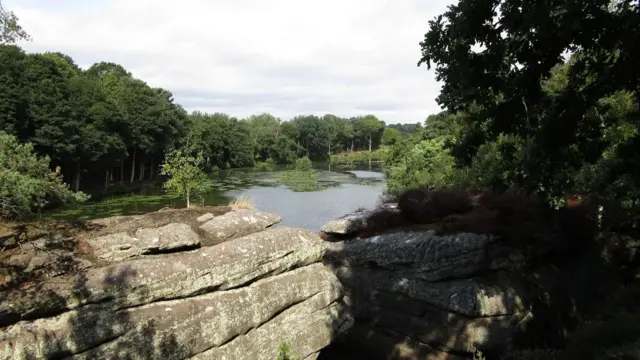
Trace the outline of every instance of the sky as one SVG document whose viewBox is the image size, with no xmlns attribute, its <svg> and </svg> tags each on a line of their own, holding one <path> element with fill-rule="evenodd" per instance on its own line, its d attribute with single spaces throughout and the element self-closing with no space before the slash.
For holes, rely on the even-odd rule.
<svg viewBox="0 0 640 360">
<path fill-rule="evenodd" d="M 240 118 L 266 112 L 285 120 L 301 114 L 321 115 L 328 113 L 343 117 L 372 114 L 389 123 L 408 123 L 423 122 L 427 116 L 441 110 L 435 101 L 441 86 L 435 79 L 435 73 L 424 66 L 416 67 L 421 55 L 419 43 L 428 29 L 428 21 L 445 11 L 452 0 L 91 0 L 2 0 L 4 8 L 16 13 L 22 26 L 32 37 L 33 41 L 18 43 L 28 52 L 58 51 L 70 55 L 83 69 L 99 61 L 115 62 L 122 65 L 136 77 L 145 81 L 151 86 L 171 90 L 176 101 L 190 111 L 223 112 Z"/>
</svg>

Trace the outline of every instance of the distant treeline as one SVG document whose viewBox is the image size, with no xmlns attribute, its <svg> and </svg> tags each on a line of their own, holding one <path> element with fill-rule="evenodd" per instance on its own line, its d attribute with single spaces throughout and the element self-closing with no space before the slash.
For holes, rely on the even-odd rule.
<svg viewBox="0 0 640 360">
<path fill-rule="evenodd" d="M 27 54 L 19 47 L 12 45 L 0 45 L 0 129 L 16 136 L 20 142 L 31 142 L 39 154 L 50 156 L 52 169 L 57 167 L 74 190 L 100 190 L 116 183 L 130 183 L 154 178 L 167 150 L 176 147 L 187 147 L 194 151 L 202 151 L 208 168 L 251 167 L 255 162 L 270 159 L 278 163 L 293 163 L 298 157 L 306 156 L 315 161 L 326 161 L 332 153 L 378 149 L 386 124 L 372 115 L 344 118 L 328 114 L 323 116 L 299 115 L 287 122 L 266 113 L 239 119 L 223 113 L 208 114 L 199 112 L 189 113 L 174 101 L 172 93 L 165 89 L 151 87 L 118 64 L 103 62 L 97 63 L 87 69 L 80 69 L 70 56 L 59 53 Z"/>
</svg>

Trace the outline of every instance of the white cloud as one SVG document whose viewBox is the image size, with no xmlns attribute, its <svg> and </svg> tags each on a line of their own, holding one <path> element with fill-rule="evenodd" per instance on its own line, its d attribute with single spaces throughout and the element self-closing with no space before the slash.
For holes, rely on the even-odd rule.
<svg viewBox="0 0 640 360">
<path fill-rule="evenodd" d="M 13 0 L 2 3 L 18 15 L 24 28 L 33 36 L 33 42 L 22 44 L 28 51 L 58 51 L 71 55 L 83 68 L 101 60 L 116 62 L 153 86 L 160 86 L 172 91 L 177 101 L 190 110 L 219 111 L 242 117 L 266 111 L 285 119 L 301 114 L 333 113 L 340 116 L 374 113 L 387 122 L 421 122 L 431 113 L 440 111 L 435 99 L 440 87 L 431 71 L 416 66 L 420 56 L 419 44 L 431 19 L 442 12 L 452 0 L 429 1 L 428 9 L 423 0 L 184 0 L 180 2 L 164 0 Z"/>
</svg>

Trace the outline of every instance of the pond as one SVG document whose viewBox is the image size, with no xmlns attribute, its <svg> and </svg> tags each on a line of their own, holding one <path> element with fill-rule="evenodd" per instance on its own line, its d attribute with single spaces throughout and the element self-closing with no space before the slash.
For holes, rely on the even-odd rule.
<svg viewBox="0 0 640 360">
<path fill-rule="evenodd" d="M 369 208 L 375 206 L 385 188 L 385 178 L 379 167 L 366 165 L 350 170 L 325 164 L 316 164 L 317 182 L 324 190 L 305 192 L 294 192 L 287 186 L 278 183 L 278 173 L 292 169 L 286 166 L 278 166 L 267 169 L 252 168 L 248 169 L 233 169 L 215 172 L 212 176 L 214 188 L 196 204 L 209 206 L 226 205 L 237 196 L 246 196 L 258 210 L 275 213 L 284 218 L 280 225 L 305 228 L 317 232 L 326 222 L 362 207 Z M 136 194 L 106 198 L 96 201 L 57 210 L 44 214 L 45 218 L 72 220 L 84 220 L 111 216 L 140 214 L 166 208 L 179 208 L 185 206 L 185 201 L 165 193 L 157 187 L 149 187 Z"/>
</svg>

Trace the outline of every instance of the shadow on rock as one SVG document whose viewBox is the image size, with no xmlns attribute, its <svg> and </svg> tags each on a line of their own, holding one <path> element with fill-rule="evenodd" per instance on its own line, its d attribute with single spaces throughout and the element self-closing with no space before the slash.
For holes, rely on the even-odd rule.
<svg viewBox="0 0 640 360">
<path fill-rule="evenodd" d="M 407 193 L 397 207 L 386 205 L 382 208 L 354 213 L 332 222 L 323 228 L 326 247 L 324 262 L 341 281 L 345 289 L 345 301 L 354 313 L 355 324 L 347 333 L 321 352 L 319 359 L 470 359 L 477 348 L 488 359 L 532 360 L 534 352 L 567 359 L 598 358 L 602 353 L 594 350 L 598 345 L 592 344 L 590 351 L 571 352 L 571 348 L 579 348 L 571 334 L 579 332 L 581 324 L 601 316 L 609 300 L 635 282 L 638 266 L 637 241 L 632 239 L 616 241 L 615 234 L 596 234 L 593 219 L 576 210 L 551 211 L 526 198 L 510 193 L 504 195 L 435 193 L 417 190 Z M 455 201 L 446 206 L 440 206 L 453 196 Z"/>
</svg>

